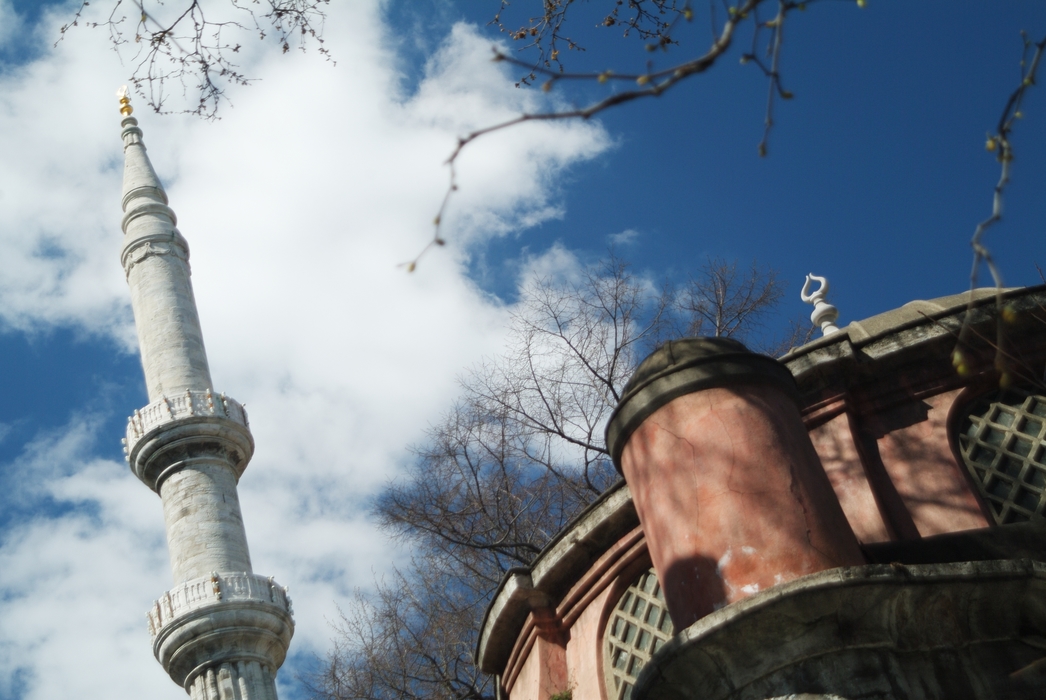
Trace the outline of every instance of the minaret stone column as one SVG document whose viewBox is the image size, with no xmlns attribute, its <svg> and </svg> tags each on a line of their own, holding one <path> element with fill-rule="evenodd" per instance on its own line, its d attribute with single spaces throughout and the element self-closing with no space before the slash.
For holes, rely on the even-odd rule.
<svg viewBox="0 0 1046 700">
<path fill-rule="evenodd" d="M 214 393 L 190 277 L 188 244 L 176 227 L 176 217 L 147 155 L 142 136 L 124 88 L 120 93 L 125 162 L 122 204 L 124 244 L 121 256 L 130 290 L 150 404 L 129 418 L 125 449 L 132 471 L 162 499 L 172 571 L 176 587 L 159 598 L 147 615 L 155 654 L 171 677 L 196 700 L 276 700 L 275 674 L 284 661 L 293 631 L 292 610 L 285 588 L 253 572 L 236 489 L 237 483 L 253 453 L 254 445 L 244 408 L 231 398 Z"/>
<path fill-rule="evenodd" d="M 607 426 L 607 446 L 629 486 L 676 630 L 683 629 L 714 610 L 774 585 L 825 569 L 866 563 L 800 417 L 795 381 L 787 369 L 771 358 L 749 352 L 740 342 L 722 338 L 703 338 L 668 342 L 639 365 Z"/>
</svg>

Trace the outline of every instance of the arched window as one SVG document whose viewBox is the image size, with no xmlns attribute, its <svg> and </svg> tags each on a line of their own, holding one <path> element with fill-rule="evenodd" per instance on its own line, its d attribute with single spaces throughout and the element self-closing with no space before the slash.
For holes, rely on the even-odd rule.
<svg viewBox="0 0 1046 700">
<path fill-rule="evenodd" d="M 630 700 L 633 685 L 643 666 L 651 657 L 675 632 L 655 571 L 651 568 L 641 574 L 619 599 L 608 621 L 604 634 L 604 676 L 609 697 L 615 700 Z"/>
<path fill-rule="evenodd" d="M 972 403 L 959 424 L 958 442 L 962 457 L 984 500 L 988 504 L 997 523 L 1003 524 L 1044 518 L 1044 491 L 1046 483 L 1046 397 L 1018 389 L 994 392 Z"/>
</svg>

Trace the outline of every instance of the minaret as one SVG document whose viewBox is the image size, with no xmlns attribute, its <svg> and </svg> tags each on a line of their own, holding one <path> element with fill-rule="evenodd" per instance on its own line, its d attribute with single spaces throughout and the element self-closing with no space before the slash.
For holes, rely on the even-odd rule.
<svg viewBox="0 0 1046 700">
<path fill-rule="evenodd" d="M 275 676 L 286 655 L 293 629 L 291 604 L 284 587 L 253 573 L 236 488 L 254 448 L 245 410 L 237 401 L 214 393 L 190 278 L 187 243 L 176 227 L 176 218 L 147 154 L 125 87 L 120 93 L 125 162 L 122 203 L 124 240 L 121 258 L 128 280 L 150 404 L 129 418 L 125 450 L 133 473 L 161 497 L 175 587 L 161 596 L 147 615 L 155 655 L 169 675 L 196 700 L 276 700 Z"/>
</svg>

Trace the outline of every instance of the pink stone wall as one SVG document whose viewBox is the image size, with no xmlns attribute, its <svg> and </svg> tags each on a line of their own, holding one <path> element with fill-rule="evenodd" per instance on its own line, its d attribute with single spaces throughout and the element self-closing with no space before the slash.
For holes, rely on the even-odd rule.
<svg viewBox="0 0 1046 700">
<path fill-rule="evenodd" d="M 528 657 L 524 662 L 509 691 L 510 700 L 540 700 L 541 674 L 538 655 L 534 654 L 532 650 Z"/>
<path fill-rule="evenodd" d="M 794 402 L 776 387 L 765 384 L 748 384 L 727 388 L 714 388 L 681 396 L 654 412 L 630 437 L 622 453 L 621 464 L 645 532 L 650 553 L 677 628 L 684 628 L 713 610 L 771 586 L 810 573 L 839 566 L 864 564 L 864 557 L 808 437 Z"/>
<path fill-rule="evenodd" d="M 523 636 L 535 631 L 531 647 L 522 651 L 525 658 L 516 677 L 507 681 L 506 688 L 512 700 L 548 700 L 554 695 L 566 690 L 568 681 L 566 650 L 561 639 L 549 639 L 536 629 L 533 613 L 524 628 Z M 546 618 L 542 623 L 550 623 L 551 619 Z"/>
<path fill-rule="evenodd" d="M 853 438 L 848 415 L 844 412 L 824 424 L 811 430 L 809 434 L 834 491 L 858 541 L 865 543 L 881 542 L 892 539 L 889 529 L 884 521 Z"/>
<path fill-rule="evenodd" d="M 986 527 L 990 524 L 963 466 L 955 458 L 948 432 L 949 415 L 963 389 L 956 389 L 924 399 L 913 398 L 902 404 L 860 415 L 844 413 L 809 431 L 810 436 L 842 507 L 858 539 L 865 543 L 909 539 L 956 531 Z"/>
<path fill-rule="evenodd" d="M 962 389 L 958 389 L 916 402 L 920 415 L 912 416 L 912 406 L 906 405 L 879 413 L 863 422 L 876 435 L 882 463 L 921 536 L 985 527 L 990 525 L 965 473 L 965 467 L 956 462 L 948 436 L 948 414 Z M 911 418 L 921 418 L 924 411 L 926 417 L 916 422 Z"/>
<path fill-rule="evenodd" d="M 566 650 L 566 657 L 569 674 L 568 686 L 572 691 L 572 700 L 606 700 L 602 681 L 603 673 L 602 630 L 604 614 L 612 588 L 608 587 L 597 597 L 593 599 L 575 621 L 570 630 L 570 638 Z"/>
</svg>

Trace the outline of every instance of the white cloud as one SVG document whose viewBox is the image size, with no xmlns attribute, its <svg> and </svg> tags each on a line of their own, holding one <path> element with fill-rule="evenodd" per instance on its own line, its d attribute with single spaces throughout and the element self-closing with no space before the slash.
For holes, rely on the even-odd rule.
<svg viewBox="0 0 1046 700">
<path fill-rule="evenodd" d="M 637 241 L 641 234 L 638 230 L 629 228 L 616 233 L 611 234 L 607 236 L 607 239 L 610 244 L 616 246 L 627 246 Z"/>
<path fill-rule="evenodd" d="M 570 284 L 575 284 L 580 282 L 584 271 L 582 263 L 574 252 L 567 249 L 560 244 L 556 244 L 547 250 L 537 255 L 531 255 L 523 259 L 517 283 L 522 287 L 536 280 L 545 280 Z"/>
<path fill-rule="evenodd" d="M 84 457 L 93 447 L 95 419 L 82 416 L 54 434 L 37 437 L 14 463 L 2 465 L 6 488 L 14 478 L 27 487 L 14 491 L 4 488 L 4 508 L 31 509 L 34 514 L 7 528 L 0 539 L 0 669 L 0 697 L 104 697 L 138 692 L 147 687 L 155 698 L 183 696 L 151 658 L 143 613 L 168 580 L 162 523 L 156 518 L 155 505 L 123 464 Z"/>
<path fill-rule="evenodd" d="M 460 134 L 535 106 L 535 93 L 513 88 L 474 29 L 459 24 L 432 59 L 417 94 L 405 95 L 376 2 L 334 5 L 326 36 L 339 61 L 336 69 L 315 54 L 245 58 L 264 81 L 234 94 L 236 105 L 214 124 L 138 111 L 147 144 L 192 250 L 193 278 L 216 387 L 247 404 L 258 450 L 239 487 L 255 569 L 291 586 L 298 624 L 292 652 L 325 652 L 336 605 L 398 555 L 365 518 L 365 501 L 407 457 L 406 449 L 454 398 L 457 372 L 499 349 L 508 311 L 478 290 L 464 275 L 469 243 L 556 216 L 562 204 L 553 193 L 556 173 L 603 150 L 609 141 L 595 124 L 542 124 L 497 133 L 471 146 L 460 161 L 459 190 L 447 214 L 451 246 L 429 253 L 413 276 L 396 266 L 414 256 L 432 236 L 431 222 L 448 184 L 443 162 Z M 0 697 L 183 696 L 152 659 L 142 617 L 150 602 L 170 586 L 159 501 L 121 465 L 90 457 L 95 439 L 115 442 L 120 436 L 96 434 L 96 423 L 78 420 L 59 436 L 42 436 L 10 470 L 40 485 L 27 498 L 59 504 L 14 523 L 0 542 Z M 118 260 L 121 164 L 115 91 L 126 75 L 98 32 L 77 31 L 39 60 L 0 77 L 0 324 L 25 332 L 63 325 L 133 345 L 127 289 Z M 29 465 L 47 463 L 48 469 L 34 476 Z"/>
</svg>

